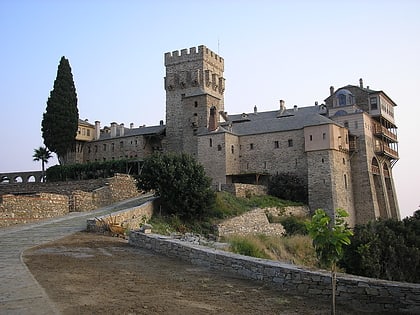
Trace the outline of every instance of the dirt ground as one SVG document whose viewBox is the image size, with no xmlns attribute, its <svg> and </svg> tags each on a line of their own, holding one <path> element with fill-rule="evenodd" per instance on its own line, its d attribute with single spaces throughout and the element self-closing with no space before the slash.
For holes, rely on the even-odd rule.
<svg viewBox="0 0 420 315">
<path fill-rule="evenodd" d="M 49 296 L 63 314 L 218 314 L 330 314 L 329 300 L 321 301 L 291 295 L 286 292 L 268 287 L 259 282 L 242 279 L 228 274 L 224 274 L 166 257 L 146 250 L 130 247 L 125 239 L 81 232 L 64 239 L 31 249 L 24 253 L 24 261 L 36 279 L 45 289 Z M 338 305 L 336 314 L 359 314 Z"/>
</svg>

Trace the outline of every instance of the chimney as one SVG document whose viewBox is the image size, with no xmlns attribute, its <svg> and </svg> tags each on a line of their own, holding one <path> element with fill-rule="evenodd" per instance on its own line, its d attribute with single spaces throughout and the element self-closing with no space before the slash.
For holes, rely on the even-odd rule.
<svg viewBox="0 0 420 315">
<path fill-rule="evenodd" d="M 254 114 L 257 114 L 257 106 L 255 104 L 254 109 Z"/>
<path fill-rule="evenodd" d="M 130 123 L 130 129 L 133 129 L 134 127 L 134 123 Z"/>
<path fill-rule="evenodd" d="M 294 105 L 294 111 L 298 111 L 298 106 L 296 105 Z"/>
<path fill-rule="evenodd" d="M 315 101 L 315 106 L 318 107 L 318 101 Z"/>
<path fill-rule="evenodd" d="M 285 102 L 284 100 L 280 100 L 280 110 L 278 114 L 278 116 L 282 115 L 286 109 Z"/>
<path fill-rule="evenodd" d="M 100 137 L 100 121 L 95 121 L 95 133 L 94 140 L 98 140 Z"/>
<path fill-rule="evenodd" d="M 208 131 L 215 131 L 217 128 L 217 122 L 216 107 L 214 106 L 213 105 L 210 109 L 210 113 L 208 127 Z"/>
<path fill-rule="evenodd" d="M 125 132 L 124 123 L 121 123 L 119 127 L 120 131 L 119 136 L 124 136 L 124 130 Z"/>
<path fill-rule="evenodd" d="M 360 77 L 359 82 L 360 88 L 363 88 L 363 79 L 361 78 Z"/>
<path fill-rule="evenodd" d="M 334 93 L 334 87 L 332 86 L 330 86 L 330 95 L 333 95 Z"/>
<path fill-rule="evenodd" d="M 163 126 L 164 122 L 163 120 L 160 120 L 160 126 Z"/>
<path fill-rule="evenodd" d="M 111 136 L 110 134 L 111 138 L 117 137 L 116 136 L 117 128 L 117 124 L 116 122 L 112 122 L 111 125 Z"/>
</svg>

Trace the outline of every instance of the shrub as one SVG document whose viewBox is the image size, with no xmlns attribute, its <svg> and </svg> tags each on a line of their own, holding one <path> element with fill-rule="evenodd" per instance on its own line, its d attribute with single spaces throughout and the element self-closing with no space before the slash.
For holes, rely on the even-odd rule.
<svg viewBox="0 0 420 315">
<path fill-rule="evenodd" d="M 307 235 L 308 233 L 306 226 L 306 221 L 304 218 L 293 216 L 286 216 L 281 218 L 279 221 L 283 226 L 285 230 L 285 234 L 286 236 L 299 235 Z"/>
<path fill-rule="evenodd" d="M 304 180 L 298 176 L 294 174 L 290 173 L 284 173 L 276 175 L 270 177 L 268 185 L 268 193 L 273 196 L 283 199 L 288 200 L 299 202 L 307 203 L 308 199 L 307 186 Z"/>
</svg>

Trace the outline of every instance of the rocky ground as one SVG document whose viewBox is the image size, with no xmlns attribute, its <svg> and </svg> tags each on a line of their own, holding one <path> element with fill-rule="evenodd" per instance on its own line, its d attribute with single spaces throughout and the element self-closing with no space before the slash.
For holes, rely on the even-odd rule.
<svg viewBox="0 0 420 315">
<path fill-rule="evenodd" d="M 36 279 L 45 289 L 49 296 L 63 314 L 242 314 L 330 314 L 329 300 L 322 301 L 291 295 L 286 292 L 274 289 L 256 281 L 245 280 L 228 274 L 223 274 L 163 256 L 144 250 L 130 247 L 125 239 L 81 232 L 64 239 L 25 251 L 24 261 Z M 359 314 L 338 304 L 336 314 Z"/>
</svg>

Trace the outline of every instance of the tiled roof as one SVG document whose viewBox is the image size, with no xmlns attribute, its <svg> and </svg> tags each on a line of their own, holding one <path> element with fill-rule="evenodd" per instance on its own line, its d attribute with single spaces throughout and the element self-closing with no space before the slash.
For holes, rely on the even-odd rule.
<svg viewBox="0 0 420 315">
<path fill-rule="evenodd" d="M 156 126 L 145 127 L 133 128 L 124 128 L 124 136 L 122 137 L 132 136 L 149 135 L 158 134 L 162 134 L 164 131 L 166 127 L 165 125 L 158 125 Z M 101 133 L 99 141 L 100 140 L 110 139 L 111 137 L 110 133 Z M 119 126 L 117 126 L 117 135 L 115 138 L 121 137 L 119 135 Z"/>
<path fill-rule="evenodd" d="M 287 109 L 280 115 L 280 111 L 271 111 L 265 112 L 234 115 L 229 115 L 229 121 L 221 125 L 226 130 L 238 135 L 246 135 L 266 133 L 302 129 L 305 127 L 326 124 L 338 124 L 324 115 L 319 114 L 319 106 L 311 106 L 294 109 Z"/>
</svg>

